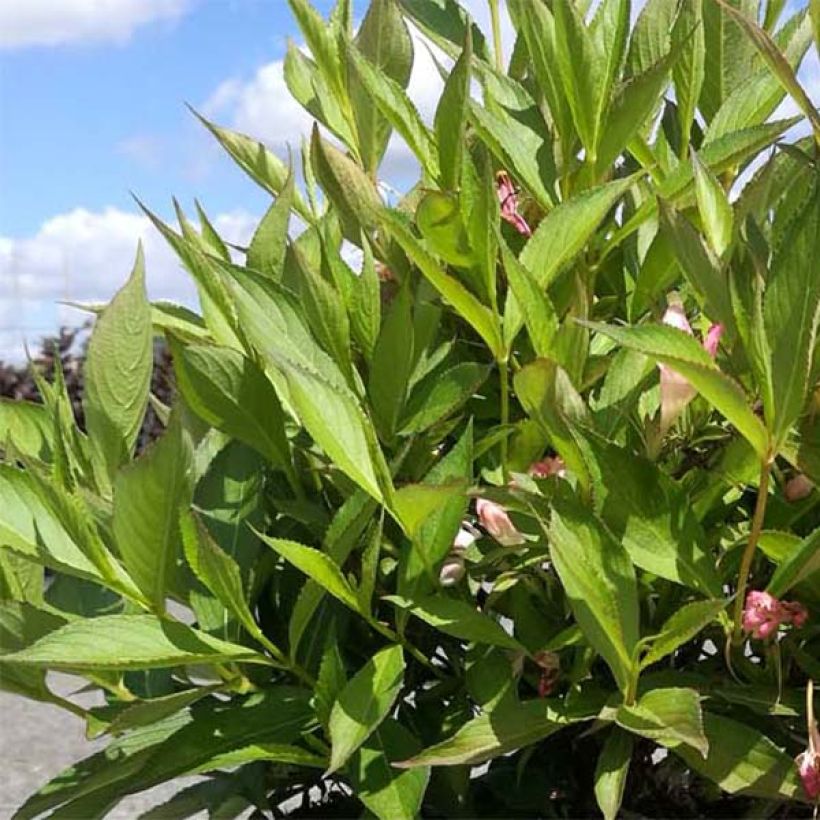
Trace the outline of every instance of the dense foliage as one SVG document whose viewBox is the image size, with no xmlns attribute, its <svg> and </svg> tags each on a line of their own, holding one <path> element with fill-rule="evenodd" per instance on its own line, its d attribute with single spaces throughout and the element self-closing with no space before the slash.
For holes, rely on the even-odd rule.
<svg viewBox="0 0 820 820">
<path fill-rule="evenodd" d="M 267 815 L 408 816 L 809 816 L 820 785 L 820 750 L 809 680 L 820 678 L 820 408 L 817 326 L 820 313 L 820 120 L 794 72 L 819 35 L 820 3 L 783 20 L 783 0 L 648 0 L 633 26 L 629 0 L 507 0 L 517 38 L 505 62 L 494 0 L 490 41 L 453 0 L 374 0 L 355 34 L 348 0 L 324 20 L 303 0 L 289 0 L 310 52 L 291 47 L 284 64 L 288 87 L 317 122 L 295 171 L 251 138 L 203 121 L 239 166 L 275 198 L 247 248 L 229 249 L 200 210 L 198 228 L 180 211 L 177 229 L 148 212 L 199 287 L 201 313 L 146 299 L 141 251 L 128 281 L 97 318 L 84 365 L 83 428 L 77 426 L 61 369 L 38 383 L 42 401 L 0 404 L 0 622 L 2 687 L 71 710 L 110 744 L 43 786 L 15 816 L 102 817 L 127 795 L 190 773 L 206 775 L 149 816 L 234 816 L 251 807 Z M 436 45 L 445 86 L 432 125 L 424 122 L 405 92 L 414 56 L 410 23 Z M 386 201 L 378 170 L 393 132 L 417 157 L 421 179 L 400 201 Z M 149 396 L 155 336 L 169 344 L 178 392 L 171 405 Z M 105 697 L 88 710 L 49 691 L 49 670 L 69 671 Z M 157 442 L 133 457 L 149 400 L 165 427 Z M 770 119 L 787 94 L 801 115 Z"/>
</svg>

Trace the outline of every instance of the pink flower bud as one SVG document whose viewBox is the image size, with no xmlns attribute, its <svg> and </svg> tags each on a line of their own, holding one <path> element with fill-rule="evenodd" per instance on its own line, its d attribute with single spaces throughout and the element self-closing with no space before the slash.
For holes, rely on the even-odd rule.
<svg viewBox="0 0 820 820">
<path fill-rule="evenodd" d="M 820 797 L 820 752 L 805 751 L 799 755 L 795 760 L 798 770 L 798 774 L 807 797 L 811 800 L 818 800 Z"/>
<path fill-rule="evenodd" d="M 801 472 L 789 480 L 784 487 L 784 495 L 787 501 L 793 503 L 801 500 L 809 496 L 814 488 L 813 482 Z"/>
<path fill-rule="evenodd" d="M 510 224 L 521 234 L 527 237 L 531 236 L 532 232 L 527 222 L 518 212 L 518 198 L 513 184 L 508 174 L 501 170 L 497 175 L 497 193 L 500 204 L 500 214 L 502 219 Z"/>
<path fill-rule="evenodd" d="M 795 628 L 802 628 L 807 621 L 809 616 L 806 608 L 800 602 L 783 602 L 782 605 L 787 614 L 790 621 Z"/>
<path fill-rule="evenodd" d="M 459 583 L 466 573 L 466 568 L 463 559 L 454 555 L 450 555 L 443 563 L 440 570 L 439 581 L 442 587 L 449 587 L 454 586 Z"/>
<path fill-rule="evenodd" d="M 566 466 L 563 460 L 558 456 L 554 456 L 535 462 L 529 466 L 528 474 L 534 478 L 541 479 L 547 478 L 554 475 L 562 478 L 566 476 Z"/>
<path fill-rule="evenodd" d="M 721 336 L 723 335 L 724 329 L 723 325 L 718 324 L 711 325 L 703 342 L 703 346 L 707 353 L 714 359 L 716 356 Z"/>
<path fill-rule="evenodd" d="M 795 760 L 798 770 L 798 774 L 806 794 L 810 800 L 818 801 L 820 797 L 820 734 L 814 714 L 813 689 L 813 681 L 809 680 L 806 691 L 806 704 L 808 747 L 806 751 L 797 756 Z"/>
<path fill-rule="evenodd" d="M 504 546 L 515 546 L 525 543 L 525 539 L 512 523 L 506 510 L 500 505 L 486 499 L 478 498 L 476 502 L 476 512 L 483 528 L 497 541 Z"/>
</svg>

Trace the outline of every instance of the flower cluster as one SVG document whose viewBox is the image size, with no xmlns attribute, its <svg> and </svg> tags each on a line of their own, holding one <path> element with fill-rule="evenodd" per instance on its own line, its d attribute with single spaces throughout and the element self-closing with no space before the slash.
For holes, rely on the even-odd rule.
<svg viewBox="0 0 820 820">
<path fill-rule="evenodd" d="M 744 630 L 749 633 L 755 638 L 766 639 L 776 634 L 782 625 L 791 624 L 798 628 L 804 625 L 808 617 L 807 611 L 803 605 L 797 602 L 785 602 L 764 591 L 750 591 L 746 598 L 742 624 Z"/>
</svg>

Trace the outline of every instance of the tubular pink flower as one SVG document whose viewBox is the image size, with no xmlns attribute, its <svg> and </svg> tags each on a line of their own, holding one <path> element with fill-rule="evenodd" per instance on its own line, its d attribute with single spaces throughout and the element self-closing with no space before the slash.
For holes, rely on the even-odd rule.
<svg viewBox="0 0 820 820">
<path fill-rule="evenodd" d="M 562 458 L 555 456 L 531 463 L 527 473 L 534 478 L 543 479 L 553 475 L 562 478 L 566 476 L 566 466 Z"/>
<path fill-rule="evenodd" d="M 783 602 L 782 605 L 788 615 L 788 619 L 795 628 L 802 628 L 808 620 L 809 615 L 805 606 L 798 602 Z"/>
<path fill-rule="evenodd" d="M 685 377 L 666 365 L 659 364 L 660 376 L 661 432 L 662 436 L 669 430 L 686 406 L 698 394 Z M 682 305 L 671 301 L 662 319 L 663 323 L 693 336 L 692 329 L 686 317 Z M 709 329 L 702 346 L 713 359 L 716 355 L 719 343 L 723 331 L 723 325 L 713 324 Z"/>
<path fill-rule="evenodd" d="M 504 546 L 516 546 L 525 543 L 525 539 L 512 523 L 506 510 L 500 505 L 486 499 L 478 498 L 476 502 L 476 512 L 482 526 L 496 541 Z"/>
<path fill-rule="evenodd" d="M 795 758 L 799 776 L 805 792 L 810 800 L 817 801 L 820 797 L 820 732 L 814 714 L 813 691 L 813 681 L 809 680 L 806 692 L 806 702 L 808 749 Z"/>
<path fill-rule="evenodd" d="M 532 232 L 527 222 L 518 212 L 518 198 L 513 184 L 508 174 L 501 170 L 496 177 L 498 198 L 500 203 L 500 214 L 502 219 L 510 224 L 521 234 L 527 237 L 531 236 Z"/>
</svg>

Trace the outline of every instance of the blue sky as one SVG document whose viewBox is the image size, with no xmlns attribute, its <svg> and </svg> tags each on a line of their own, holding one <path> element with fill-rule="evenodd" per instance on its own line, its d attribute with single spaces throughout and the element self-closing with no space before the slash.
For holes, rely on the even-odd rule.
<svg viewBox="0 0 820 820">
<path fill-rule="evenodd" d="M 285 0 L 0 0 L 0 359 L 21 359 L 23 338 L 33 341 L 64 323 L 77 324 L 83 314 L 58 304 L 58 300 L 107 300 L 127 276 L 138 238 L 145 243 L 151 297 L 193 301 L 193 288 L 165 245 L 135 209 L 130 190 L 169 220 L 172 195 L 191 213 L 197 196 L 228 241 L 247 242 L 269 198 L 242 175 L 183 106 L 187 101 L 222 124 L 256 135 L 281 152 L 309 129 L 310 119 L 288 96 L 282 77 L 281 62 L 288 37 L 300 39 Z M 430 118 L 441 83 L 426 50 L 419 47 L 409 92 L 425 117 Z M 413 166 L 406 148 L 394 140 L 382 172 L 390 182 L 405 180 Z M 463 0 L 487 31 L 486 0 Z M 355 14 L 362 15 L 368 0 L 354 0 Z M 333 1 L 313 0 L 324 14 Z M 812 74 L 815 90 L 819 80 L 815 58 Z M 808 0 L 789 0 L 794 9 Z"/>
</svg>

